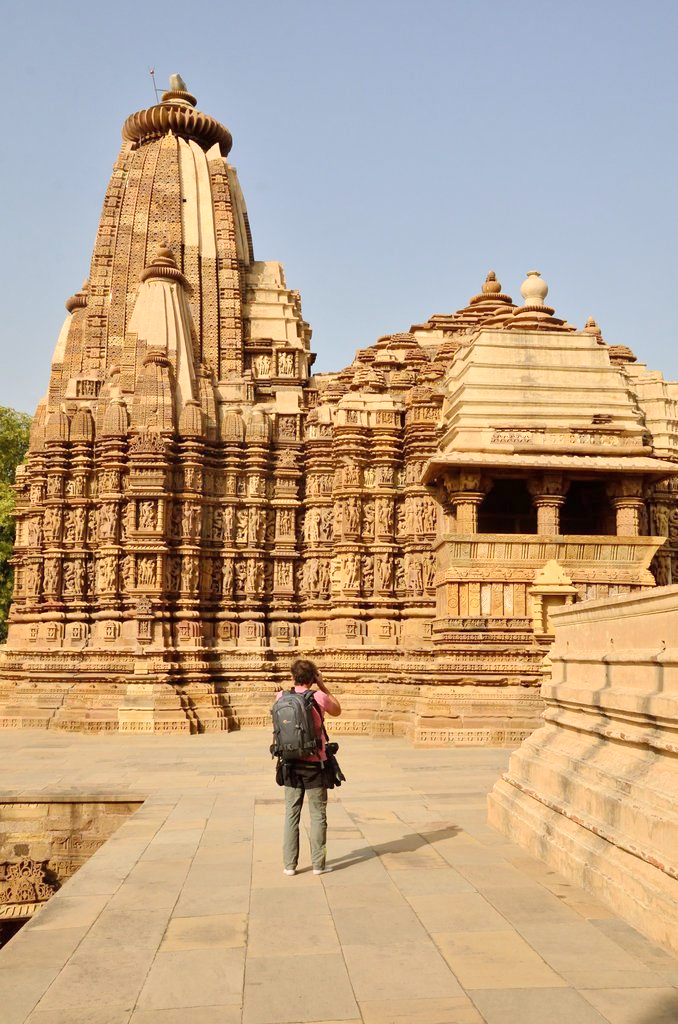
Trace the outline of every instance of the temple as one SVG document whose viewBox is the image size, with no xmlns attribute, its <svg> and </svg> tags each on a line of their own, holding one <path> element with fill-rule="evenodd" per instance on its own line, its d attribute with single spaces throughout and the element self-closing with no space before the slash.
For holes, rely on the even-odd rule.
<svg viewBox="0 0 678 1024">
<path fill-rule="evenodd" d="M 228 157 L 232 142 L 228 129 L 196 108 L 196 101 L 178 78 L 156 106 L 129 116 L 106 195 L 87 282 L 66 303 L 68 314 L 56 345 L 47 395 L 37 409 L 27 458 L 17 475 L 15 588 L 7 642 L 0 658 L 0 726 L 185 733 L 268 724 L 271 697 L 299 653 L 314 658 L 343 697 L 343 731 L 410 736 L 416 743 L 518 743 L 540 723 L 542 660 L 552 640 L 551 612 L 561 605 L 639 591 L 678 579 L 678 386 L 640 363 L 628 348 L 607 344 L 594 320 L 577 330 L 546 305 L 547 285 L 536 270 L 528 273 L 516 305 L 491 273 L 466 307 L 377 340 L 340 372 L 313 375 L 309 325 L 303 319 L 299 293 L 288 288 L 280 263 L 255 261 L 245 202 Z"/>
</svg>

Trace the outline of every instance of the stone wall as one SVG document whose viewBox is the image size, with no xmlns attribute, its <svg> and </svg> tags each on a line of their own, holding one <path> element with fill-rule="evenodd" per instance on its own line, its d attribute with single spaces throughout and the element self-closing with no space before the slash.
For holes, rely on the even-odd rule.
<svg viewBox="0 0 678 1024">
<path fill-rule="evenodd" d="M 489 795 L 489 822 L 573 881 L 591 891 L 654 940 L 678 953 L 678 586 L 666 586 L 647 593 L 589 602 L 554 612 L 555 640 L 544 668 L 551 670 L 541 690 L 546 703 L 545 726 L 532 734 L 513 755 L 508 770 Z"/>
</svg>

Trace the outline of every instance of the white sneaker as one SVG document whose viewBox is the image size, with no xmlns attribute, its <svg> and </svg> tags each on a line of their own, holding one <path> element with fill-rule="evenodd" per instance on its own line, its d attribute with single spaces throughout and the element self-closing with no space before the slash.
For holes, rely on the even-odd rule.
<svg viewBox="0 0 678 1024">
<path fill-rule="evenodd" d="M 321 869 L 313 869 L 313 875 L 319 875 L 330 872 L 334 869 L 330 866 L 327 866 Z"/>
<path fill-rule="evenodd" d="M 283 871 L 284 874 L 288 876 L 292 876 L 296 875 L 296 869 L 289 869 L 285 868 Z"/>
</svg>

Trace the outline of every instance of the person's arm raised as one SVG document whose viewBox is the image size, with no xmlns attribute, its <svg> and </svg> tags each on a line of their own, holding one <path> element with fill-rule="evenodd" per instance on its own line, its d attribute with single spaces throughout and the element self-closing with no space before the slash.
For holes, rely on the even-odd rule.
<svg viewBox="0 0 678 1024">
<path fill-rule="evenodd" d="M 318 670 L 315 681 L 317 686 L 326 696 L 329 699 L 326 707 L 327 713 L 331 716 L 336 717 L 341 714 L 341 706 L 339 700 L 329 691 L 322 678 L 320 671 Z"/>
</svg>

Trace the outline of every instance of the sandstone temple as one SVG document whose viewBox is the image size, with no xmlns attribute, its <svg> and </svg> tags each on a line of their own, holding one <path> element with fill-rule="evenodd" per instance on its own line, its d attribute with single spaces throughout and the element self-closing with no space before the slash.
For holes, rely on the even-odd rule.
<svg viewBox="0 0 678 1024">
<path fill-rule="evenodd" d="M 552 640 L 551 611 L 560 605 L 637 591 L 678 580 L 678 386 L 640 363 L 628 348 L 606 342 L 593 318 L 578 330 L 546 306 L 547 286 L 537 271 L 529 272 L 515 304 L 491 272 L 465 307 L 382 338 L 357 352 L 350 367 L 314 376 L 309 327 L 279 263 L 256 261 L 243 195 L 228 157 L 232 142 L 228 129 L 196 108 L 196 101 L 177 76 L 159 104 L 129 116 L 104 203 L 87 281 L 66 303 L 68 313 L 55 348 L 48 391 L 37 409 L 27 458 L 17 474 L 15 585 L 8 640 L 0 658 L 0 723 L 4 728 L 41 725 L 68 730 L 181 731 L 225 730 L 268 723 L 272 695 L 299 654 L 314 658 L 341 694 L 346 713 L 335 726 L 347 731 L 410 736 L 416 743 L 518 743 L 539 724 L 542 660 Z"/>
</svg>

